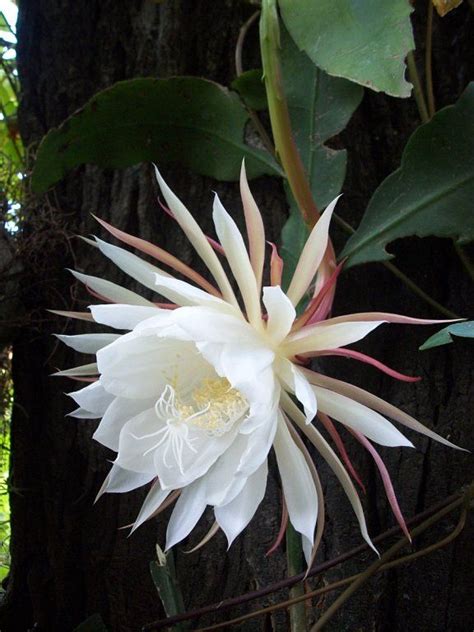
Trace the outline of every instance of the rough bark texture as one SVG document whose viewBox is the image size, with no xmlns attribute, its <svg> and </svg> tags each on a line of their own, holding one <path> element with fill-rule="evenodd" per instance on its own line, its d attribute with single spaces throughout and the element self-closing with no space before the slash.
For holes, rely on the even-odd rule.
<svg viewBox="0 0 474 632">
<path fill-rule="evenodd" d="M 144 494 L 110 495 L 91 505 L 113 456 L 91 441 L 92 424 L 63 418 L 72 405 L 61 393 L 76 387 L 48 376 L 55 367 L 71 366 L 78 359 L 56 344 L 50 333 L 63 330 L 66 324 L 46 315 L 45 308 L 78 309 L 88 304 L 83 289 L 73 288 L 64 267 L 72 267 L 120 281 L 120 275 L 71 235 L 98 232 L 89 215 L 96 212 L 118 226 L 179 252 L 189 263 L 199 263 L 170 220 L 158 212 L 150 167 L 139 166 L 114 173 L 87 166 L 69 177 L 42 201 L 32 200 L 23 237 L 29 245 L 23 281 L 23 305 L 32 322 L 18 331 L 14 348 L 15 405 L 12 429 L 12 570 L 0 616 L 1 630 L 69 631 L 88 616 L 99 611 L 111 630 L 132 632 L 163 614 L 147 568 L 157 539 L 162 542 L 167 515 L 157 523 L 148 523 L 129 538 L 118 528 L 133 521 Z M 199 74 L 227 84 L 233 76 L 233 49 L 240 26 L 253 9 L 237 0 L 169 0 L 163 4 L 145 0 L 20 0 L 18 61 L 23 93 L 20 116 L 23 141 L 33 149 L 43 134 L 79 107 L 97 91 L 127 77 Z M 473 532 L 468 528 L 455 544 L 411 566 L 382 575 L 351 600 L 330 627 L 335 630 L 375 630 L 470 631 L 474 614 Z M 416 351 L 428 332 L 395 326 L 374 334 L 363 348 L 400 369 L 424 376 L 423 383 L 404 386 L 344 361 L 327 363 L 327 369 L 387 398 L 463 446 L 472 446 L 472 366 L 468 344 L 459 343 L 419 355 Z M 225 555 L 224 538 L 219 535 L 205 548 L 189 557 L 178 551 L 178 567 L 188 608 L 260 587 L 285 575 L 284 554 L 263 557 L 279 525 L 278 480 L 271 478 L 265 503 L 250 528 Z M 413 103 L 367 93 L 351 124 L 339 141 L 349 149 L 350 163 L 340 213 L 355 225 L 376 185 L 398 165 L 405 141 L 418 122 Z M 410 516 L 473 479 L 473 458 L 414 437 L 418 450 L 386 450 L 403 511 Z M 465 315 L 473 293 L 448 241 L 412 239 L 394 246 L 401 267 L 446 306 Z M 335 313 L 375 309 L 431 316 L 429 310 L 380 265 L 350 270 L 340 283 Z M 466 83 L 473 50 L 468 48 L 473 19 L 467 5 L 436 24 L 434 63 L 438 107 L 454 101 Z M 327 499 L 328 521 L 320 557 L 330 558 L 361 542 L 348 502 L 324 464 L 320 463 Z M 205 229 L 210 223 L 210 190 L 217 184 L 176 168 L 165 172 L 170 184 L 198 215 Z M 354 451 L 355 461 L 368 483 L 367 510 L 372 534 L 394 524 L 377 473 L 359 449 Z M 278 235 L 286 215 L 279 183 L 263 178 L 252 185 L 272 236 Z M 238 216 L 239 208 L 235 185 L 217 185 L 225 204 Z M 327 580 L 350 573 L 374 559 L 369 554 L 327 575 Z M 452 523 L 447 521 L 425 541 L 442 536 Z M 261 630 L 262 620 L 244 625 L 243 630 Z M 208 519 L 191 539 L 194 543 L 210 524 Z M 286 629 L 284 614 L 275 620 L 276 629 Z M 340 247 L 346 237 L 335 231 L 336 245 Z M 88 330 L 67 325 L 68 334 Z M 251 44 L 249 60 L 257 57 Z"/>
</svg>

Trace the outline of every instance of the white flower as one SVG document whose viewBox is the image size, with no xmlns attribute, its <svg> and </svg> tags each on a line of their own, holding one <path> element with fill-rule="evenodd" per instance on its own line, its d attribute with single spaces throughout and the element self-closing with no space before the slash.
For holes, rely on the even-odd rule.
<svg viewBox="0 0 474 632">
<path fill-rule="evenodd" d="M 343 348 L 361 339 L 384 322 L 433 323 L 385 313 L 355 314 L 326 320 L 338 270 L 329 279 L 316 276 L 328 243 L 328 227 L 336 201 L 330 204 L 311 233 L 286 294 L 280 289 L 281 263 L 275 250 L 271 262 L 271 285 L 262 288 L 265 248 L 264 225 L 242 169 L 241 191 L 248 236 L 249 252 L 237 227 L 216 196 L 213 215 L 219 245 L 205 236 L 193 217 L 156 172 L 158 181 L 170 210 L 214 278 L 217 287 L 164 250 L 101 222 L 116 238 L 154 258 L 189 279 L 192 283 L 177 279 L 126 250 L 96 239 L 96 246 L 128 275 L 169 302 L 155 303 L 117 285 L 95 277 L 74 273 L 96 295 L 109 303 L 90 306 L 93 321 L 129 333 L 58 336 L 77 351 L 97 354 L 97 363 L 58 373 L 95 381 L 70 395 L 80 406 L 71 416 L 101 420 L 93 438 L 118 454 L 101 492 L 126 492 L 151 482 L 151 487 L 135 523 L 134 529 L 177 498 L 167 531 L 167 549 L 188 536 L 208 505 L 213 507 L 216 523 L 226 534 L 229 544 L 248 525 L 265 494 L 269 451 L 274 448 L 290 522 L 302 536 L 306 558 L 310 562 L 321 535 L 324 508 L 321 487 L 315 467 L 298 433 L 302 431 L 327 461 L 342 484 L 358 518 L 363 537 L 370 543 L 360 501 L 348 471 L 357 478 L 332 418 L 347 428 L 378 457 L 368 439 L 385 446 L 409 446 L 413 445 L 384 415 L 443 443 L 452 445 L 406 414 L 361 389 L 309 370 L 305 365 L 309 356 L 338 354 L 369 362 L 399 379 L 409 379 L 360 353 Z M 377 461 L 397 518 L 405 527 L 385 468 Z M 297 319 L 295 307 L 316 280 L 316 289 L 304 313 Z M 241 296 L 236 296 L 219 257 L 224 254 Z M 318 429 L 325 426 L 339 450 L 346 467 Z M 86 319 L 88 314 L 62 313 Z"/>
</svg>

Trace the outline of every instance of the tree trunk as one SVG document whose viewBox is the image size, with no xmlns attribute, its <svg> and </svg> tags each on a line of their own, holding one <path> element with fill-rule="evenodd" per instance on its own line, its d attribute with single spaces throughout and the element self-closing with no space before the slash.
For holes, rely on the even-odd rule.
<svg viewBox="0 0 474 632">
<path fill-rule="evenodd" d="M 163 615 L 148 567 L 155 554 L 155 541 L 162 543 L 168 514 L 143 526 L 130 539 L 120 527 L 133 522 L 146 490 L 123 495 L 107 495 L 92 505 L 113 455 L 91 440 L 94 424 L 63 417 L 72 407 L 63 393 L 76 387 L 49 373 L 79 363 L 76 355 L 58 346 L 52 332 L 80 333 L 91 329 L 51 317 L 45 309 L 83 309 L 89 301 L 64 268 L 70 267 L 131 285 L 74 235 L 100 234 L 89 213 L 95 213 L 119 227 L 164 246 L 199 268 L 199 262 L 169 219 L 159 211 L 150 165 L 142 165 L 116 172 L 88 166 L 77 170 L 41 200 L 29 198 L 22 238 L 24 246 L 23 306 L 31 321 L 18 331 L 14 344 L 15 403 L 12 426 L 11 494 L 12 524 L 12 568 L 0 614 L 1 630 L 68 631 L 94 612 L 100 613 L 110 630 L 131 632 Z M 122 79 L 139 76 L 200 75 L 228 85 L 233 77 L 233 51 L 240 26 L 254 9 L 238 0 L 170 0 L 162 3 L 149 0 L 20 0 L 18 62 L 23 94 L 19 116 L 23 141 L 33 152 L 42 136 L 100 90 Z M 466 530 L 455 543 L 429 557 L 379 576 L 345 606 L 330 628 L 336 630 L 471 630 L 474 615 L 472 558 L 474 551 L 472 528 Z M 401 386 L 347 361 L 325 363 L 329 373 L 361 385 L 397 405 L 462 446 L 473 446 L 471 373 L 468 344 L 458 343 L 420 354 L 416 349 L 428 334 L 426 330 L 394 326 L 373 334 L 363 348 L 399 369 L 425 377 L 422 383 Z M 187 556 L 178 546 L 177 565 L 188 609 L 260 587 L 285 576 L 284 552 L 264 557 L 279 527 L 279 480 L 272 474 L 265 501 L 251 525 L 227 552 L 222 534 L 198 552 Z M 399 164 L 402 148 L 419 120 L 413 103 L 368 93 L 349 127 L 337 141 L 349 149 L 349 167 L 340 214 L 356 226 L 375 186 Z M 473 479 L 471 457 L 413 436 L 418 449 L 385 451 L 406 517 L 416 513 Z M 473 297 L 467 278 L 447 241 L 411 239 L 394 246 L 399 266 L 442 303 L 464 316 Z M 382 266 L 372 265 L 348 271 L 340 282 L 335 313 L 380 310 L 430 317 L 435 315 Z M 438 107 L 454 102 L 464 87 L 472 49 L 468 48 L 473 19 L 466 5 L 436 23 L 434 60 Z M 316 456 L 324 481 L 329 518 L 319 559 L 333 557 L 362 541 L 350 508 L 333 476 Z M 197 215 L 203 228 L 210 228 L 211 189 L 217 189 L 232 215 L 241 217 L 236 186 L 214 183 L 177 167 L 166 171 L 167 181 Z M 354 451 L 354 460 L 368 483 L 366 506 L 373 535 L 394 524 L 375 470 L 359 449 Z M 287 211 L 279 184 L 268 177 L 251 183 L 271 236 L 277 240 Z M 375 560 L 370 553 L 326 575 L 329 579 L 349 574 Z M 250 67 L 258 63 L 256 33 L 251 33 L 246 62 Z M 416 545 L 422 545 L 446 534 L 450 519 Z M 212 523 L 207 515 L 189 542 L 196 543 Z M 244 624 L 242 630 L 263 630 L 262 619 Z M 275 618 L 276 629 L 286 630 L 285 614 Z M 336 246 L 340 249 L 346 237 L 334 230 Z M 221 615 L 199 620 L 199 624 L 218 621 Z M 259 602 L 264 605 L 283 597 L 279 594 Z"/>
</svg>

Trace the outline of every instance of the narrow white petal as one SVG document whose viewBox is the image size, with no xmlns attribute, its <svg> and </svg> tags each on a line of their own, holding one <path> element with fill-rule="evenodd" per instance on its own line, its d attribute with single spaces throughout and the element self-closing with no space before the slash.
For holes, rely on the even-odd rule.
<svg viewBox="0 0 474 632">
<path fill-rule="evenodd" d="M 97 381 L 83 388 L 68 394 L 79 406 L 89 411 L 99 414 L 103 414 L 114 399 L 114 395 L 106 391 L 101 384 Z"/>
<path fill-rule="evenodd" d="M 168 523 L 166 539 L 166 550 L 168 550 L 189 535 L 189 534 L 201 517 L 206 507 L 206 483 L 205 478 L 201 478 L 185 488 L 182 492 L 178 500 Z"/>
<path fill-rule="evenodd" d="M 247 180 L 244 161 L 243 160 L 240 175 L 240 191 L 243 205 L 249 244 L 249 251 L 251 264 L 256 278 L 258 291 L 261 289 L 265 254 L 265 234 L 263 221 L 260 212 L 251 192 Z"/>
<path fill-rule="evenodd" d="M 263 464 L 248 478 L 246 484 L 241 491 L 232 501 L 225 505 L 217 507 L 214 510 L 216 519 L 219 525 L 224 532 L 227 538 L 229 548 L 237 536 L 242 532 L 252 519 L 265 494 L 268 470 L 267 461 L 266 459 Z"/>
<path fill-rule="evenodd" d="M 261 310 L 256 278 L 241 234 L 236 224 L 224 208 L 216 193 L 214 200 L 213 211 L 213 218 L 217 234 L 221 244 L 225 251 L 226 256 L 233 275 L 237 282 L 245 305 L 249 321 L 261 330 L 262 326 Z"/>
<path fill-rule="evenodd" d="M 171 277 L 167 277 L 157 274 L 155 277 L 155 285 L 159 293 L 174 303 L 181 306 L 211 306 L 217 311 L 223 311 L 231 313 L 241 313 L 223 300 L 204 291 L 186 282 Z"/>
<path fill-rule="evenodd" d="M 360 322 L 340 323 L 332 325 L 320 324 L 307 327 L 302 330 L 293 336 L 288 337 L 288 342 L 284 345 L 285 351 L 288 355 L 295 355 L 315 351 L 332 349 L 342 347 L 358 341 L 363 338 L 376 328 L 386 321 L 374 321 L 372 322 Z"/>
<path fill-rule="evenodd" d="M 98 367 L 97 363 L 92 363 L 83 365 L 60 371 L 53 374 L 56 377 L 82 377 L 97 376 L 98 372 Z"/>
<path fill-rule="evenodd" d="M 154 475 L 134 472 L 122 468 L 114 463 L 107 477 L 105 487 L 104 485 L 103 493 L 125 493 L 138 488 L 152 481 L 155 477 Z"/>
<path fill-rule="evenodd" d="M 286 389 L 295 395 L 302 405 L 303 405 L 306 417 L 308 423 L 312 421 L 317 411 L 317 399 L 313 388 L 301 370 L 290 361 L 280 357 L 275 364 L 275 369 L 278 377 Z"/>
<path fill-rule="evenodd" d="M 404 446 L 413 447 L 413 444 L 390 422 L 378 413 L 355 401 L 343 395 L 317 386 L 312 386 L 315 390 L 320 409 L 325 413 L 349 427 L 360 432 L 370 439 L 382 445 L 393 447 L 400 446 Z"/>
<path fill-rule="evenodd" d="M 296 315 L 296 311 L 292 303 L 279 286 L 269 286 L 263 288 L 263 302 L 268 313 L 267 332 L 275 345 L 280 344 L 288 335 L 294 322 Z"/>
<path fill-rule="evenodd" d="M 111 343 L 120 336 L 116 334 L 90 334 L 66 335 L 56 334 L 56 337 L 62 342 L 76 351 L 83 353 L 89 353 L 94 354 L 103 347 Z"/>
<path fill-rule="evenodd" d="M 116 303 L 121 303 L 133 305 L 138 305 L 153 306 L 153 303 L 139 295 L 116 284 L 100 278 L 80 273 L 74 270 L 70 270 L 74 277 L 83 283 L 93 291 L 110 300 Z"/>
<path fill-rule="evenodd" d="M 326 250 L 329 237 L 329 226 L 332 214 L 339 197 L 338 197 L 330 203 L 314 227 L 304 247 L 295 270 L 289 287 L 287 293 L 290 300 L 296 306 L 307 290 L 317 272 Z"/>
<path fill-rule="evenodd" d="M 102 415 L 99 413 L 94 413 L 83 408 L 80 407 L 67 414 L 67 416 L 78 419 L 97 419 L 101 418 Z"/>
<path fill-rule="evenodd" d="M 121 304 L 114 304 L 110 305 L 92 305 L 89 307 L 95 322 L 109 326 L 118 329 L 132 330 L 140 323 L 145 320 L 150 319 L 156 316 L 164 318 L 168 317 L 171 310 L 163 310 L 153 306 L 141 306 Z"/>
<path fill-rule="evenodd" d="M 243 453 L 235 473 L 240 477 L 248 477 L 256 470 L 267 457 L 273 443 L 278 423 L 278 416 L 276 407 L 270 414 L 267 420 L 246 436 L 248 436 L 247 448 Z"/>
<path fill-rule="evenodd" d="M 142 524 L 151 517 L 160 506 L 166 499 L 170 493 L 171 490 L 162 490 L 159 481 L 155 481 L 145 499 L 132 529 L 132 533 Z"/>
<path fill-rule="evenodd" d="M 289 433 L 284 417 L 280 414 L 278 426 L 274 442 L 276 457 L 290 520 L 295 529 L 313 543 L 318 511 L 318 501 L 317 494 L 311 473 L 304 457 Z"/>
<path fill-rule="evenodd" d="M 178 223 L 211 273 L 214 277 L 223 295 L 225 300 L 238 307 L 238 304 L 228 279 L 220 262 L 203 232 L 196 221 L 188 210 L 175 194 L 171 190 L 165 182 L 157 168 L 155 166 L 155 171 L 158 183 L 168 205 L 175 217 Z"/>
<path fill-rule="evenodd" d="M 158 273 L 163 276 L 169 277 L 170 275 L 160 268 L 151 264 L 132 253 L 122 248 L 115 246 L 95 237 L 96 242 L 101 252 L 115 264 L 121 270 L 144 286 L 156 292 L 155 279 L 155 275 Z"/>
<path fill-rule="evenodd" d="M 368 533 L 362 506 L 359 497 L 350 477 L 339 459 L 330 446 L 323 437 L 312 424 L 307 424 L 304 415 L 290 399 L 288 396 L 283 396 L 283 407 L 293 421 L 295 421 L 305 435 L 306 435 L 329 465 L 340 482 L 352 506 L 358 520 L 362 536 L 370 547 L 377 553 L 378 553 L 372 542 Z"/>
<path fill-rule="evenodd" d="M 251 325 L 244 320 L 232 314 L 220 312 L 211 307 L 185 307 L 174 311 L 172 318 L 173 323 L 177 324 L 180 329 L 188 334 L 190 339 L 199 342 L 231 344 L 244 344 L 262 347 L 263 343 L 262 339 Z"/>
<path fill-rule="evenodd" d="M 311 382 L 340 393 L 387 416 L 401 424 L 446 446 L 460 450 L 464 450 L 428 428 L 411 416 L 384 400 L 362 389 L 351 384 L 310 371 L 305 371 L 308 377 Z"/>
</svg>

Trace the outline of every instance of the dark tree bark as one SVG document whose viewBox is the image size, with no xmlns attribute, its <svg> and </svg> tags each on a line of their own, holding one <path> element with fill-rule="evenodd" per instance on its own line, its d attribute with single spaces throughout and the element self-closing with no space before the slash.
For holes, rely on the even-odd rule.
<svg viewBox="0 0 474 632">
<path fill-rule="evenodd" d="M 31 321 L 17 332 L 14 347 L 15 404 L 12 427 L 12 569 L 0 615 L 1 630 L 68 631 L 97 611 L 112 631 L 134 631 L 163 614 L 148 569 L 157 539 L 162 543 L 167 516 L 143 526 L 130 538 L 119 527 L 133 522 L 145 492 L 103 497 L 95 506 L 92 501 L 107 471 L 112 454 L 90 440 L 94 424 L 63 418 L 72 407 L 62 392 L 76 388 L 48 375 L 56 368 L 78 364 L 76 355 L 58 346 L 50 334 L 64 330 L 66 324 L 46 314 L 46 308 L 81 309 L 89 303 L 81 287 L 72 288 L 66 266 L 130 284 L 72 235 L 97 232 L 89 213 L 96 213 L 120 227 L 177 252 L 193 265 L 200 264 L 171 221 L 159 212 L 151 169 L 144 165 L 114 172 L 91 167 L 78 169 L 43 199 L 29 199 L 22 239 L 28 246 L 24 259 L 22 303 Z M 33 153 L 40 138 L 97 92 L 121 79 L 139 76 L 200 75 L 228 84 L 233 76 L 233 51 L 240 26 L 254 9 L 239 1 L 175 0 L 162 3 L 145 0 L 20 0 L 18 61 L 22 92 L 20 123 L 23 140 Z M 474 554 L 472 527 L 451 546 L 415 564 L 381 575 L 348 603 L 332 625 L 333 630 L 471 630 L 474 615 L 472 558 Z M 400 369 L 424 376 L 422 384 L 400 385 L 344 361 L 324 364 L 331 373 L 354 382 L 397 404 L 460 445 L 473 446 L 471 370 L 468 345 L 460 343 L 422 354 L 416 351 L 428 332 L 392 326 L 372 335 L 363 348 Z M 251 525 L 226 554 L 224 538 L 220 535 L 198 553 L 186 556 L 179 547 L 177 561 L 187 607 L 194 607 L 253 589 L 285 576 L 284 553 L 263 557 L 280 525 L 278 479 L 271 475 L 266 500 Z M 368 93 L 349 127 L 336 142 L 349 148 L 350 162 L 340 214 L 356 225 L 375 186 L 399 164 L 402 148 L 419 121 L 413 103 Z M 473 479 L 472 458 L 413 436 L 418 449 L 385 451 L 404 510 L 408 517 Z M 464 316 L 472 299 L 472 289 L 448 241 L 412 239 L 393 245 L 401 268 L 441 302 Z M 381 266 L 372 265 L 348 271 L 340 282 L 335 312 L 385 310 L 429 317 L 435 315 Z M 467 5 L 436 24 L 434 65 L 438 107 L 454 102 L 466 84 L 473 54 L 468 42 L 473 20 Z M 333 557 L 361 541 L 351 510 L 333 476 L 316 456 L 324 481 L 329 516 L 320 559 Z M 176 167 L 165 171 L 170 184 L 197 215 L 204 228 L 210 227 L 210 188 L 217 188 L 229 210 L 238 218 L 240 211 L 236 185 L 217 184 Z M 394 524 L 377 473 L 358 449 L 353 457 L 368 483 L 367 508 L 371 533 L 375 534 Z M 270 235 L 277 239 L 287 212 L 279 183 L 264 177 L 251 185 L 264 214 Z M 351 573 L 374 559 L 368 554 L 327 575 L 329 579 Z M 448 520 L 420 543 L 442 536 L 453 522 Z M 208 515 L 190 541 L 196 542 L 211 524 Z M 248 51 L 248 65 L 258 63 L 256 39 Z M 244 624 L 243 630 L 261 630 L 262 620 Z M 67 324 L 67 333 L 87 332 L 87 327 Z M 335 229 L 335 243 L 339 248 L 346 238 Z M 285 615 L 276 618 L 276 629 L 285 629 Z"/>
</svg>

